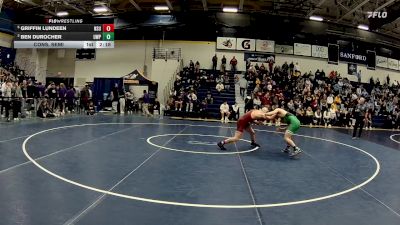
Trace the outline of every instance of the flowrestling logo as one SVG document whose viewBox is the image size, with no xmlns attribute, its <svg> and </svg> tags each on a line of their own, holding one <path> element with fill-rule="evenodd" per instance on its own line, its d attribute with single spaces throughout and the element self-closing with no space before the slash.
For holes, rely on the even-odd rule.
<svg viewBox="0 0 400 225">
<path fill-rule="evenodd" d="M 373 11 L 375 12 L 367 12 L 368 18 L 387 18 L 387 12 L 379 12 Z"/>
</svg>

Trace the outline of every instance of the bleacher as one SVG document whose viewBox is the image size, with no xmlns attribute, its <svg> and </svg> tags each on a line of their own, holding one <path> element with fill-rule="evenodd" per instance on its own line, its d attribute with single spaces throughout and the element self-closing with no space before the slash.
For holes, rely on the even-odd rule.
<svg viewBox="0 0 400 225">
<path fill-rule="evenodd" d="M 219 94 L 215 87 L 215 84 L 211 85 L 201 85 L 196 91 L 197 98 L 199 103 L 206 98 L 207 92 L 210 91 L 212 95 L 213 99 L 213 104 L 207 104 L 207 118 L 218 119 L 220 118 L 220 111 L 219 109 L 221 104 L 226 100 L 230 106 L 235 104 L 235 93 L 234 74 L 227 70 L 229 78 L 229 83 L 230 87 L 229 90 L 224 90 Z M 199 111 L 195 110 L 192 112 L 185 112 L 186 107 L 187 106 L 183 105 L 182 111 L 170 110 L 164 112 L 166 116 L 184 117 L 188 117 L 195 118 L 200 117 Z M 201 70 L 207 74 L 206 76 L 214 75 L 214 78 L 216 78 L 215 71 L 211 70 Z M 187 79 L 181 71 L 181 77 L 183 81 Z M 183 83 L 183 87 L 186 88 L 188 87 L 188 84 Z"/>
</svg>

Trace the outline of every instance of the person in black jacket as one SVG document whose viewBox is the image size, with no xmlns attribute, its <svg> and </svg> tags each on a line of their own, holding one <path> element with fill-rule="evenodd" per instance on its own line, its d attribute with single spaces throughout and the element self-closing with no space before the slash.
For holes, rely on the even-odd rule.
<svg viewBox="0 0 400 225">
<path fill-rule="evenodd" d="M 353 139 L 356 139 L 357 129 L 359 129 L 358 136 L 358 138 L 360 138 L 365 122 L 368 119 L 366 118 L 367 112 L 366 114 L 367 109 L 364 98 L 360 98 L 358 101 L 358 104 L 356 105 L 354 110 L 353 113 L 356 120 L 353 132 Z"/>
</svg>

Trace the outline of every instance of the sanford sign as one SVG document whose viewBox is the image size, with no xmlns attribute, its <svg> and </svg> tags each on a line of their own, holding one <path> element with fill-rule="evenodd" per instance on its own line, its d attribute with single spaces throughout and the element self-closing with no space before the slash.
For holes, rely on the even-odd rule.
<svg viewBox="0 0 400 225">
<path fill-rule="evenodd" d="M 340 61 L 353 62 L 351 63 L 366 64 L 367 62 L 367 56 L 365 55 L 359 54 L 348 52 L 340 51 L 339 58 Z"/>
</svg>

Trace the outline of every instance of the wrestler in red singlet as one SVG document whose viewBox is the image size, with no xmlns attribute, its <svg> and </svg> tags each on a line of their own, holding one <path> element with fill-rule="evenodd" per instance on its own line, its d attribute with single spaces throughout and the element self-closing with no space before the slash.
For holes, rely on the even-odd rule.
<svg viewBox="0 0 400 225">
<path fill-rule="evenodd" d="M 260 147 L 260 145 L 255 142 L 255 133 L 251 126 L 251 123 L 255 123 L 259 124 L 264 120 L 269 118 L 267 117 L 266 116 L 266 111 L 260 110 L 252 110 L 248 112 L 241 116 L 237 122 L 237 129 L 234 136 L 218 143 L 218 147 L 222 150 L 226 150 L 224 146 L 226 144 L 235 142 L 239 140 L 242 136 L 244 131 L 246 131 L 250 134 L 251 138 L 251 145 L 254 147 Z"/>
</svg>

